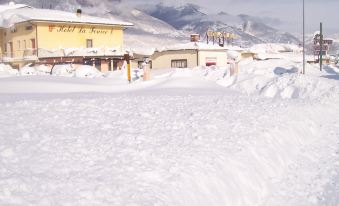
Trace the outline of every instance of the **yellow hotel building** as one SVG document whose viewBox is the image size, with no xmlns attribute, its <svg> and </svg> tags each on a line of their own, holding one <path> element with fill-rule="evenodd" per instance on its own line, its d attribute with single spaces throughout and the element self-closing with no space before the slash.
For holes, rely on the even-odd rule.
<svg viewBox="0 0 339 206">
<path fill-rule="evenodd" d="M 102 71 L 107 71 L 116 69 L 120 63 L 125 52 L 123 48 L 123 42 L 124 30 L 128 27 L 134 26 L 133 24 L 114 19 L 107 19 L 85 15 L 79 10 L 73 13 L 54 10 L 33 8 L 26 5 L 10 3 L 9 5 L 4 5 L 0 6 L 0 44 L 1 62 L 10 64 L 14 67 L 18 68 L 26 64 L 34 62 L 41 64 L 57 64 L 69 62 L 81 64 L 87 64 L 94 65 Z"/>
</svg>

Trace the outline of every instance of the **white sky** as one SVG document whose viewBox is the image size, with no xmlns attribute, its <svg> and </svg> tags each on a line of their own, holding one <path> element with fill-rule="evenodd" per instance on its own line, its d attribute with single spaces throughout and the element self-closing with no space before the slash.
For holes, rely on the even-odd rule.
<svg viewBox="0 0 339 206">
<path fill-rule="evenodd" d="M 253 15 L 259 17 L 264 17 L 279 18 L 283 23 L 279 25 L 275 25 L 275 27 L 284 30 L 295 33 L 302 33 L 302 0 L 165 0 L 150 0 L 147 2 L 157 2 L 162 1 L 167 3 L 171 2 L 177 5 L 181 4 L 185 2 L 190 2 L 201 6 L 206 9 L 206 12 L 216 13 L 222 11 L 232 14 L 244 14 Z M 306 22 L 306 31 L 312 33 L 317 30 L 319 30 L 319 24 L 322 20 L 324 27 L 324 33 L 339 33 L 339 0 L 305 0 Z M 129 1 L 141 2 L 137 0 L 131 0 Z"/>
</svg>

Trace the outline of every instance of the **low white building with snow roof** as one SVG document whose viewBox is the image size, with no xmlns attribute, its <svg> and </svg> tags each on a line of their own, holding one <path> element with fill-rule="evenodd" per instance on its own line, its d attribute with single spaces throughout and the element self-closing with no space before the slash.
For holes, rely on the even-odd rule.
<svg viewBox="0 0 339 206">
<path fill-rule="evenodd" d="M 123 40 L 124 30 L 134 24 L 111 18 L 102 18 L 85 15 L 79 9 L 73 13 L 55 10 L 33 8 L 27 5 L 11 3 L 7 5 L 0 5 L 0 44 L 1 62 L 8 63 L 15 67 L 20 67 L 25 64 L 32 62 L 37 62 L 47 64 L 57 64 L 67 62 L 95 65 L 100 70 L 105 71 L 113 70 L 121 65 L 123 56 L 126 52 L 123 46 Z"/>
<path fill-rule="evenodd" d="M 227 65 L 227 54 L 228 48 L 217 45 L 209 44 L 198 42 L 193 41 L 188 43 L 175 45 L 166 47 L 160 49 L 156 49 L 151 57 L 152 63 L 152 68 L 156 69 L 171 68 L 193 68 L 199 66 L 210 66 L 214 65 L 222 67 Z"/>
</svg>

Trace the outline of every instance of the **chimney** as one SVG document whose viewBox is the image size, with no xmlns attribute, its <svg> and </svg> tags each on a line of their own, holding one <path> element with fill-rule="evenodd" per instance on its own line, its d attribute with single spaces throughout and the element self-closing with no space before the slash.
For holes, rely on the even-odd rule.
<svg viewBox="0 0 339 206">
<path fill-rule="evenodd" d="M 191 40 L 191 42 L 199 42 L 200 40 L 200 35 L 198 34 L 191 34 L 190 38 Z"/>
<path fill-rule="evenodd" d="M 81 17 L 82 14 L 82 10 L 81 9 L 77 9 L 76 12 L 77 17 Z"/>
</svg>

